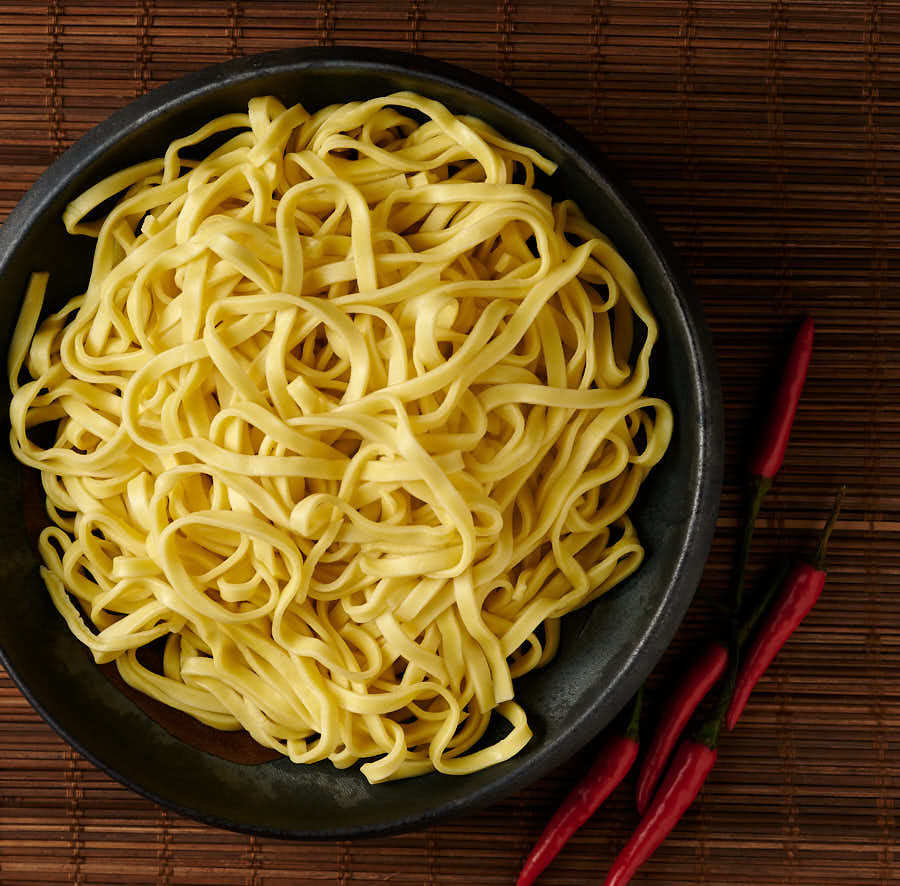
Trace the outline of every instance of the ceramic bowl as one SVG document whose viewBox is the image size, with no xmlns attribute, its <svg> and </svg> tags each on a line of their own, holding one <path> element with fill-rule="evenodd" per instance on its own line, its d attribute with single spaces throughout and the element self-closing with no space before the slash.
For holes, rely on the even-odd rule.
<svg viewBox="0 0 900 886">
<path fill-rule="evenodd" d="M 26 527 L 24 473 L 7 448 L 0 456 L 0 648 L 4 665 L 33 705 L 72 746 L 123 783 L 166 806 L 212 824 L 265 835 L 318 839 L 380 834 L 420 828 L 497 801 L 539 778 L 577 751 L 610 722 L 644 681 L 670 642 L 692 598 L 709 549 L 719 501 L 722 463 L 722 410 L 714 354 L 701 311 L 671 246 L 649 213 L 596 149 L 548 112 L 513 91 L 461 69 L 421 58 L 366 49 L 283 50 L 218 65 L 158 88 L 112 116 L 67 150 L 27 193 L 0 231 L 0 340 L 8 345 L 30 271 L 51 270 L 48 303 L 58 305 L 85 288 L 90 266 L 91 241 L 66 235 L 60 217 L 69 200 L 111 171 L 159 155 L 170 141 L 220 114 L 243 109 L 252 96 L 272 93 L 287 104 L 301 101 L 308 109 L 410 89 L 439 100 L 456 113 L 479 116 L 511 139 L 531 146 L 560 165 L 546 187 L 557 197 L 574 197 L 590 220 L 609 235 L 636 272 L 660 324 L 661 340 L 652 357 L 652 393 L 665 397 L 674 408 L 675 434 L 670 448 L 645 485 L 631 513 L 648 552 L 639 572 L 603 598 L 564 619 L 559 654 L 549 666 L 516 681 L 517 698 L 527 711 L 535 736 L 518 757 L 462 778 L 436 774 L 373 786 L 355 768 L 339 772 L 328 763 L 300 766 L 283 759 L 260 762 L 240 753 L 229 760 L 164 724 L 96 666 L 52 606 L 37 572 L 37 558 Z"/>
</svg>

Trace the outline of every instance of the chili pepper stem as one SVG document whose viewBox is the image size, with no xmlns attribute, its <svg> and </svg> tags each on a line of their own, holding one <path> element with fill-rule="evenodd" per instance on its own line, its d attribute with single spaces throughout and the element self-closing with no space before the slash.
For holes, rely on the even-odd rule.
<svg viewBox="0 0 900 886">
<path fill-rule="evenodd" d="M 839 515 L 846 487 L 842 485 L 837 492 L 830 514 L 826 522 L 819 540 L 815 554 L 811 562 L 815 569 L 824 571 L 824 562 L 829 541 Z"/>
<path fill-rule="evenodd" d="M 735 644 L 733 644 L 725 679 L 713 710 L 708 718 L 695 732 L 693 736 L 695 741 L 711 749 L 716 749 L 723 720 L 730 704 L 736 683 L 738 671 L 738 652 Z"/>
<path fill-rule="evenodd" d="M 769 608 L 772 601 L 786 578 L 789 567 L 789 561 L 785 558 L 779 566 L 772 581 L 766 589 L 753 610 L 740 624 L 737 640 L 738 648 L 743 648 L 758 622 Z"/>
<path fill-rule="evenodd" d="M 742 532 L 735 561 L 734 574 L 734 586 L 733 613 L 739 612 L 742 604 L 747 562 L 756 521 L 763 501 L 772 483 L 772 478 L 757 475 L 751 477 L 747 500 L 747 508 L 744 519 Z"/>
</svg>

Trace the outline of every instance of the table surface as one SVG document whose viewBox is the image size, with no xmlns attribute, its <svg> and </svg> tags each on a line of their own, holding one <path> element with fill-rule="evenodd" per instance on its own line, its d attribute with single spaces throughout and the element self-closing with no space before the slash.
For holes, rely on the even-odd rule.
<svg viewBox="0 0 900 886">
<path fill-rule="evenodd" d="M 285 46 L 359 44 L 412 51 L 460 64 L 511 85 L 561 115 L 611 157 L 658 215 L 687 265 L 710 322 L 722 374 L 726 414 L 726 479 L 717 532 L 700 593 L 652 682 L 651 711 L 657 711 L 667 683 L 713 621 L 712 599 L 725 592 L 738 519 L 745 437 L 791 324 L 806 311 L 817 323 L 816 347 L 785 466 L 763 512 L 751 568 L 757 577 L 776 553 L 810 549 L 836 485 L 847 484 L 845 506 L 833 538 L 828 585 L 822 599 L 766 674 L 737 731 L 722 741 L 719 761 L 699 800 L 634 883 L 697 884 L 900 884 L 897 832 L 900 773 L 900 360 L 900 270 L 897 234 L 900 211 L 900 5 L 891 2 L 674 0 L 571 2 L 345 2 L 4 2 L 0 2 L 0 220 L 56 155 L 92 126 L 148 89 L 213 62 Z M 237 835 L 198 824 L 141 799 L 78 756 L 39 718 L 5 675 L 0 673 L 0 882 L 221 884 L 334 883 L 511 883 L 528 847 L 598 746 L 594 744 L 550 776 L 492 809 L 423 832 L 373 841 L 297 844 Z M 542 878 L 546 884 L 596 884 L 636 821 L 629 781 L 580 832 Z"/>
</svg>

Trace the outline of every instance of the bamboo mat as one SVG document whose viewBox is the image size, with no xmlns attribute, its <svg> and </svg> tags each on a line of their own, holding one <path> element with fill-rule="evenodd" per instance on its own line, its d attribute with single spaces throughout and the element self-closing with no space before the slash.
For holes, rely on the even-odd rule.
<svg viewBox="0 0 900 886">
<path fill-rule="evenodd" d="M 634 882 L 650 884 L 900 884 L 897 805 L 900 794 L 900 336 L 900 3 L 679 0 L 568 2 L 344 2 L 4 2 L 0 1 L 0 219 L 59 152 L 110 113 L 150 88 L 215 61 L 280 47 L 351 43 L 410 50 L 466 66 L 519 89 L 566 119 L 612 157 L 660 217 L 688 266 L 712 327 L 723 379 L 727 422 L 727 469 L 719 527 L 703 588 L 657 674 L 658 688 L 713 619 L 709 598 L 724 591 L 735 538 L 745 432 L 758 410 L 760 392 L 790 322 L 807 310 L 817 319 L 817 345 L 785 467 L 766 505 L 753 556 L 757 574 L 778 553 L 810 548 L 836 484 L 847 483 L 846 505 L 833 539 L 829 582 L 819 604 L 764 678 L 736 733 L 725 736 L 715 770 L 699 801 Z M 548 816 L 592 755 L 590 748 L 539 783 L 493 808 L 421 833 L 374 841 L 294 844 L 230 834 L 168 813 L 117 784 L 65 746 L 2 674 L 0 681 L 0 883 L 310 884 L 315 883 L 508 884 Z M 628 783 L 578 835 L 541 881 L 550 884 L 597 883 L 636 820 Z"/>
</svg>

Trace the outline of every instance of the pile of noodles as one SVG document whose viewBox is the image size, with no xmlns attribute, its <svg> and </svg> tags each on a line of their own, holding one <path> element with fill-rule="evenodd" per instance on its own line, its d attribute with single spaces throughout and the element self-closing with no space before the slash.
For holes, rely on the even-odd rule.
<svg viewBox="0 0 900 886">
<path fill-rule="evenodd" d="M 241 730 L 300 764 L 328 759 L 339 768 L 358 762 L 371 782 L 425 773 L 469 773 L 515 755 L 532 735 L 512 680 L 554 656 L 559 617 L 604 593 L 639 567 L 644 551 L 627 514 L 642 481 L 667 448 L 673 420 L 665 402 L 643 396 L 657 328 L 635 276 L 611 244 L 569 201 L 556 203 L 534 186 L 535 168 L 552 174 L 553 164 L 474 120 L 410 92 L 316 111 L 263 97 L 171 144 L 164 156 L 113 174 L 73 201 L 63 216 L 69 233 L 97 238 L 88 290 L 40 322 L 47 274 L 33 276 L 10 350 L 12 447 L 20 461 L 41 470 L 51 524 L 41 535 L 42 574 L 56 607 L 98 662 L 113 661 L 129 685 L 220 730 Z M 510 723 L 504 738 L 474 750 L 494 713 Z M 156 641 L 164 645 L 163 667 L 150 670 L 138 652 Z"/>
</svg>

